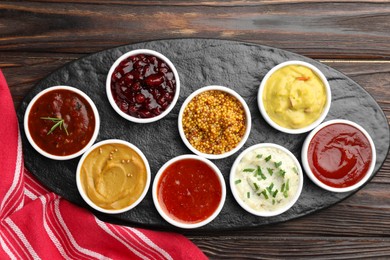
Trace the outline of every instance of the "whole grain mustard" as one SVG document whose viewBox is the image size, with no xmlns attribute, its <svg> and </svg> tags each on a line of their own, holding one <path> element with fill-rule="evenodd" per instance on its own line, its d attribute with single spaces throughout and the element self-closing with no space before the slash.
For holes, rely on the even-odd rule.
<svg viewBox="0 0 390 260">
<path fill-rule="evenodd" d="M 229 151 L 235 148 L 239 143 L 243 137 L 246 129 L 246 118 L 245 111 L 240 102 L 233 96 L 223 91 L 217 90 L 210 90 L 201 93 L 193 98 L 188 104 L 184 110 L 182 122 L 184 133 L 187 139 L 194 148 L 203 153 L 210 154 L 221 154 Z"/>
</svg>

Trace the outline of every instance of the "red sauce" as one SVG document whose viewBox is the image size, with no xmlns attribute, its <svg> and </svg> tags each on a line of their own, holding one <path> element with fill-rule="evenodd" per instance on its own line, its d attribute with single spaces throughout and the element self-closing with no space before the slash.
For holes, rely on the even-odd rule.
<svg viewBox="0 0 390 260">
<path fill-rule="evenodd" d="M 157 192 L 159 202 L 164 211 L 174 219 L 181 222 L 190 223 L 197 223 L 203 221 L 213 214 L 218 207 L 222 197 L 222 188 L 217 175 L 212 168 L 205 163 L 201 161 L 193 159 L 183 159 L 172 164 L 164 171 L 158 184 Z"/>
<path fill-rule="evenodd" d="M 124 113 L 137 118 L 151 118 L 159 115 L 167 109 L 174 98 L 176 90 L 176 81 L 172 69 L 161 59 L 152 55 L 139 54 L 129 57 L 122 61 L 115 69 L 111 78 L 111 88 L 113 97 L 117 105 Z"/>
<path fill-rule="evenodd" d="M 316 133 L 309 145 L 308 152 L 308 163 L 313 173 L 320 181 L 329 186 L 337 188 L 349 187 L 359 182 L 364 177 L 368 170 L 372 160 L 372 149 L 368 139 L 361 131 L 354 127 L 343 123 L 336 123 L 325 127 Z"/>
<path fill-rule="evenodd" d="M 95 117 L 92 108 L 86 100 L 80 95 L 70 90 L 63 89 L 50 91 L 41 96 L 33 105 L 28 118 L 28 126 L 31 136 L 34 141 L 40 148 L 48 153 L 59 156 L 64 156 L 76 153 L 85 147 L 92 137 L 95 127 Z M 61 127 L 57 127 L 50 133 L 49 133 L 55 122 L 43 118 L 49 118 L 47 117 L 63 119 L 64 121 Z"/>
</svg>

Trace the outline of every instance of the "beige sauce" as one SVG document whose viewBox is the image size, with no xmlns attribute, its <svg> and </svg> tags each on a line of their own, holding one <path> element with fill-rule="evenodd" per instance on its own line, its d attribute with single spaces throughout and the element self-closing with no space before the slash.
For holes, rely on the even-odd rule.
<svg viewBox="0 0 390 260">
<path fill-rule="evenodd" d="M 106 209 L 121 209 L 131 205 L 140 197 L 146 185 L 147 179 L 147 173 L 145 164 L 139 154 L 129 147 L 122 144 L 106 144 L 96 148 L 87 156 L 82 165 L 80 175 L 82 186 L 90 200 L 100 207 Z"/>
<path fill-rule="evenodd" d="M 321 80 L 311 69 L 304 66 L 296 65 L 290 65 L 281 68 L 272 74 L 267 81 L 264 90 L 262 100 L 266 111 L 272 121 L 281 126 L 290 129 L 297 129 L 305 127 L 311 124 L 320 117 L 325 107 L 327 100 L 327 95 L 324 83 Z"/>
</svg>

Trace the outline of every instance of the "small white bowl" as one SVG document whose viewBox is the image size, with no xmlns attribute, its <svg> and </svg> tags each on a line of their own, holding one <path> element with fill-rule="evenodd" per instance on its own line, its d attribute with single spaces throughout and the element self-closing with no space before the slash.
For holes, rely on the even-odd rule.
<svg viewBox="0 0 390 260">
<path fill-rule="evenodd" d="M 290 134 L 299 134 L 307 132 L 313 129 L 317 126 L 324 120 L 328 113 L 330 108 L 331 102 L 331 90 L 328 82 L 324 74 L 316 67 L 309 63 L 301 61 L 286 61 L 274 67 L 266 74 L 261 82 L 258 93 L 257 99 L 259 108 L 262 115 L 269 125 L 278 130 Z M 282 68 L 286 66 L 290 66 L 291 65 L 297 65 L 304 66 L 310 69 L 320 78 L 323 83 L 325 87 L 327 98 L 325 106 L 323 111 L 319 118 L 309 125 L 305 127 L 301 128 L 294 129 L 283 127 L 273 121 L 267 113 L 262 100 L 263 94 L 267 81 L 273 73 Z"/>
<path fill-rule="evenodd" d="M 117 59 L 111 67 L 108 74 L 106 81 L 106 93 L 109 101 L 114 110 L 121 116 L 126 119 L 133 122 L 138 123 L 149 123 L 154 122 L 161 119 L 167 115 L 171 111 L 175 105 L 178 99 L 180 91 L 180 81 L 178 73 L 175 67 L 171 61 L 161 53 L 152 50 L 146 49 L 138 49 L 136 50 L 130 51 L 124 54 Z M 113 73 L 116 68 L 122 61 L 131 56 L 137 55 L 144 54 L 154 56 L 164 61 L 169 67 L 172 71 L 174 75 L 176 82 L 176 89 L 174 97 L 167 109 L 157 116 L 149 118 L 138 118 L 130 115 L 124 112 L 119 108 L 114 99 L 112 94 L 111 87 L 111 78 Z"/>
<path fill-rule="evenodd" d="M 121 140 L 117 139 L 109 139 L 107 140 L 101 141 L 93 145 L 81 158 L 78 165 L 76 172 L 76 182 L 78 190 L 81 196 L 86 203 L 94 209 L 101 212 L 109 214 L 117 214 L 125 212 L 130 210 L 137 206 L 145 197 L 149 188 L 151 179 L 151 173 L 149 164 L 147 159 L 140 149 L 139 149 L 134 145 L 126 141 Z M 81 181 L 81 168 L 85 160 L 90 153 L 101 146 L 107 144 L 119 144 L 124 145 L 135 151 L 141 158 L 145 166 L 146 170 L 146 183 L 143 191 L 139 198 L 135 202 L 128 206 L 117 210 L 111 209 L 106 209 L 99 206 L 94 203 L 88 196 L 84 190 Z"/>
<path fill-rule="evenodd" d="M 348 120 L 338 119 L 327 121 L 321 124 L 312 131 L 306 138 L 303 144 L 301 154 L 302 164 L 305 171 L 308 177 L 318 186 L 328 191 L 341 193 L 342 192 L 347 192 L 352 191 L 357 189 L 367 182 L 370 177 L 372 176 L 374 169 L 376 161 L 376 153 L 375 146 L 370 136 L 366 130 L 359 125 L 353 122 Z M 324 183 L 315 176 L 312 171 L 309 165 L 308 158 L 308 152 L 309 146 L 313 138 L 319 131 L 328 126 L 334 124 L 344 124 L 349 125 L 359 130 L 368 140 L 370 144 L 372 152 L 372 160 L 368 170 L 364 177 L 360 181 L 355 184 L 351 186 L 340 188 L 330 186 Z"/>
<path fill-rule="evenodd" d="M 85 93 L 78 89 L 73 87 L 67 86 L 53 86 L 42 91 L 35 96 L 30 102 L 26 109 L 24 117 L 24 128 L 27 139 L 34 149 L 42 155 L 48 158 L 56 160 L 67 160 L 75 158 L 83 154 L 88 148 L 92 146 L 96 139 L 98 135 L 100 127 L 100 119 L 98 111 L 94 103 Z M 38 146 L 32 137 L 28 125 L 28 121 L 29 115 L 33 106 L 37 101 L 41 97 L 45 94 L 52 91 L 56 91 L 57 90 L 67 90 L 76 93 L 84 98 L 88 102 L 92 109 L 94 114 L 95 120 L 95 128 L 92 136 L 89 142 L 82 149 L 75 153 L 68 155 L 64 156 L 54 155 L 47 152 Z"/>
<path fill-rule="evenodd" d="M 245 101 L 238 93 L 231 89 L 223 86 L 217 86 L 213 85 L 209 86 L 203 87 L 195 91 L 189 96 L 187 98 L 182 105 L 179 113 L 178 120 L 178 127 L 181 138 L 187 147 L 194 153 L 200 156 L 210 159 L 220 159 L 228 157 L 235 153 L 244 145 L 248 138 L 251 130 L 251 114 L 249 109 Z M 183 114 L 185 109 L 189 103 L 193 98 L 201 93 L 212 90 L 222 91 L 231 95 L 237 99 L 241 104 L 245 112 L 246 120 L 246 129 L 244 135 L 241 140 L 236 147 L 229 151 L 221 154 L 209 154 L 201 152 L 191 145 L 184 133 L 182 119 L 183 121 Z"/>
<path fill-rule="evenodd" d="M 191 229 L 200 227 L 205 225 L 209 223 L 218 216 L 223 207 L 226 197 L 226 187 L 224 179 L 222 174 L 216 165 L 207 159 L 196 155 L 182 155 L 174 158 L 165 163 L 160 169 L 157 174 L 154 180 L 152 189 L 152 193 L 154 204 L 157 210 L 162 217 L 169 223 L 177 227 L 185 229 Z M 206 164 L 213 169 L 219 180 L 221 187 L 222 194 L 221 195 L 221 199 L 217 208 L 208 218 L 202 221 L 194 223 L 187 223 L 181 222 L 172 218 L 172 217 L 167 214 L 161 206 L 158 197 L 158 185 L 161 177 L 165 170 L 171 165 L 176 162 L 185 159 L 193 159 L 198 160 Z"/>
<path fill-rule="evenodd" d="M 294 155 L 287 149 L 279 145 L 272 143 L 261 143 L 249 147 L 240 154 L 236 159 L 231 169 L 229 181 L 233 196 L 237 202 L 243 209 L 252 214 L 257 216 L 266 217 L 270 217 L 282 214 L 289 209 L 295 204 L 299 197 L 302 191 L 303 185 L 303 175 L 301 167 L 298 161 Z M 243 158 L 249 153 L 262 148 L 269 148 L 277 150 L 288 158 L 292 160 L 294 167 L 296 167 L 296 173 L 299 179 L 296 192 L 291 200 L 286 204 L 276 209 L 272 210 L 256 210 L 248 205 L 241 197 L 238 190 L 236 186 L 246 182 L 235 183 L 237 180 L 236 172 L 239 165 Z M 261 169 L 264 176 L 268 178 L 272 178 L 276 177 L 278 173 L 276 172 L 271 176 L 265 169 Z M 257 158 L 254 160 L 265 160 L 265 155 L 258 159 Z M 259 191 L 266 188 L 259 186 L 260 187 Z M 249 176 L 253 174 L 252 172 L 248 172 Z"/>
</svg>

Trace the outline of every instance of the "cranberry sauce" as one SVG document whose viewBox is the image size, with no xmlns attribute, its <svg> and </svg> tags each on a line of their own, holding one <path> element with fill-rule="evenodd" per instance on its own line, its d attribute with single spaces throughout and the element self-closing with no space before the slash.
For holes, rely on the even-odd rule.
<svg viewBox="0 0 390 260">
<path fill-rule="evenodd" d="M 171 103 L 174 97 L 176 90 L 176 80 L 174 74 L 168 64 L 156 56 L 140 54 L 125 58 L 115 69 L 111 78 L 111 87 L 113 98 L 120 109 L 125 113 L 138 118 L 150 118 L 160 115 Z"/>
</svg>

